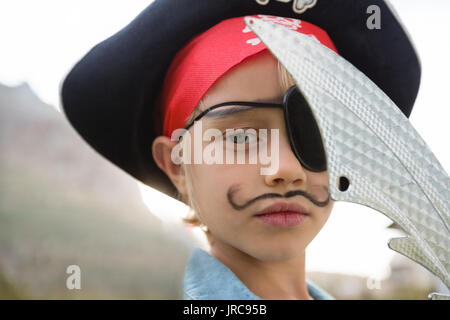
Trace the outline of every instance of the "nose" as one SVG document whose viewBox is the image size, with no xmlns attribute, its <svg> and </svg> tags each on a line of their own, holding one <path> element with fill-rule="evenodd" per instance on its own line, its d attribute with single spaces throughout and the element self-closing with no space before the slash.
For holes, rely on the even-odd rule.
<svg viewBox="0 0 450 320">
<path fill-rule="evenodd" d="M 305 170 L 300 163 L 294 153 L 287 138 L 284 134 L 283 137 L 280 134 L 279 149 L 279 163 L 278 170 L 272 174 L 266 175 L 265 180 L 266 185 L 273 187 L 282 184 L 287 185 L 292 184 L 297 187 L 303 184 L 306 184 L 307 176 Z"/>
</svg>

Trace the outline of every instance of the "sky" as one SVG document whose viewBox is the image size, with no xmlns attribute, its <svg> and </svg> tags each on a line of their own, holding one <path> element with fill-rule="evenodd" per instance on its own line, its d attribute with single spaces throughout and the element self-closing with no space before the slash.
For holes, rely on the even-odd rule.
<svg viewBox="0 0 450 320">
<path fill-rule="evenodd" d="M 42 100 L 59 108 L 59 89 L 61 81 L 75 63 L 93 46 L 121 29 L 152 1 L 128 0 L 42 0 L 38 1 L 12 0 L 1 0 L 0 5 L 0 83 L 12 86 L 27 82 Z M 448 98 L 450 67 L 450 21 L 450 0 L 419 1 L 409 0 L 392 0 L 391 2 L 407 30 L 418 52 L 422 66 L 421 88 L 410 118 L 411 123 L 427 143 L 446 171 L 450 173 L 450 129 L 448 123 L 450 116 L 450 102 Z M 387 241 L 399 233 L 385 228 L 391 221 L 382 214 L 367 207 L 349 203 L 337 202 L 326 225 L 307 249 L 307 270 L 352 274 L 379 279 L 389 276 L 388 264 L 396 253 L 387 248 Z M 170 224 L 176 224 L 185 211 L 185 207 L 140 184 L 144 201 L 154 214 Z"/>
</svg>

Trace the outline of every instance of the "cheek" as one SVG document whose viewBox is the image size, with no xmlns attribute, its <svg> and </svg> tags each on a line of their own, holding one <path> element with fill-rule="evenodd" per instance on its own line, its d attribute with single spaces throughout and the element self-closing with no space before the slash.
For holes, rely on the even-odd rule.
<svg viewBox="0 0 450 320">
<path fill-rule="evenodd" d="M 226 192 L 231 185 L 236 184 L 253 184 L 258 182 L 259 173 L 259 169 L 256 165 L 242 164 L 217 164 L 209 165 L 204 164 L 200 165 L 193 165 L 192 176 L 192 182 L 196 189 L 200 190 L 204 189 L 209 190 L 210 193 L 217 190 L 224 190 L 223 195 L 226 195 Z"/>
<path fill-rule="evenodd" d="M 320 172 L 314 172 L 308 171 L 308 178 L 312 184 L 317 185 L 323 185 L 328 186 L 328 171 Z"/>
<path fill-rule="evenodd" d="M 260 170 L 254 165 L 235 164 L 229 165 L 223 164 L 207 165 L 204 164 L 200 165 L 193 165 L 191 169 L 192 191 L 196 203 L 203 215 L 214 215 L 215 219 L 223 220 L 234 217 L 235 213 L 231 207 L 227 199 L 227 193 L 230 187 L 237 184 L 245 186 L 247 188 L 256 187 L 256 184 L 261 183 L 258 179 L 260 176 L 256 173 Z M 232 222 L 237 222 L 234 218 Z M 220 218 L 218 215 L 220 212 Z"/>
<path fill-rule="evenodd" d="M 328 219 L 330 215 L 334 205 L 334 201 L 332 200 L 330 200 L 330 202 L 326 207 L 320 208 L 320 215 L 321 221 L 323 221 L 324 224 Z"/>
<path fill-rule="evenodd" d="M 230 174 L 224 167 L 224 165 L 208 165 L 202 164 L 200 165 L 193 165 L 191 172 L 191 180 L 193 196 L 197 205 L 203 214 L 207 214 L 211 211 L 216 212 L 224 206 L 226 198 L 226 193 L 228 188 L 233 182 L 233 178 L 234 174 Z"/>
<path fill-rule="evenodd" d="M 315 223 L 317 230 L 314 232 L 318 233 L 321 230 L 328 220 L 331 214 L 334 205 L 334 201 L 330 199 L 330 203 L 325 207 L 317 207 L 315 214 Z"/>
</svg>

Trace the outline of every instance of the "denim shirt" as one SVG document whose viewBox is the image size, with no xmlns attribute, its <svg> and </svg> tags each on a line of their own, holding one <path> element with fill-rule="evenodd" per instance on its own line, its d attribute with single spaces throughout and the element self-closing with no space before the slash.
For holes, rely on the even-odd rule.
<svg viewBox="0 0 450 320">
<path fill-rule="evenodd" d="M 195 248 L 188 260 L 183 281 L 184 293 L 184 300 L 264 300 L 251 292 L 228 267 L 206 251 L 200 248 Z M 307 289 L 312 299 L 317 300 L 333 300 L 336 299 L 306 278 Z"/>
</svg>

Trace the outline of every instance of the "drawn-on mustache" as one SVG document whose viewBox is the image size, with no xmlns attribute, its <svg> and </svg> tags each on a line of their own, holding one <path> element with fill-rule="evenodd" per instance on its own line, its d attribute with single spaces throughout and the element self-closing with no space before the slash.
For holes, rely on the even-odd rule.
<svg viewBox="0 0 450 320">
<path fill-rule="evenodd" d="M 248 201 L 241 205 L 237 204 L 233 199 L 233 195 L 239 190 L 239 185 L 233 185 L 228 189 L 227 193 L 227 197 L 230 204 L 235 210 L 243 210 L 251 205 L 258 200 L 262 200 L 270 198 L 289 198 L 298 195 L 303 196 L 319 207 L 323 207 L 327 206 L 330 200 L 330 196 L 327 186 L 322 186 L 326 191 L 328 195 L 326 200 L 322 201 L 317 200 L 305 191 L 301 190 L 294 190 L 286 192 L 284 195 L 277 193 L 269 193 L 263 194 L 252 199 Z"/>
</svg>

